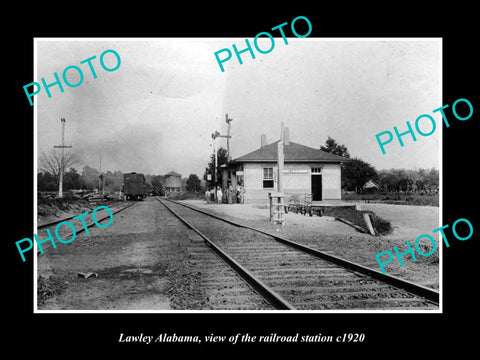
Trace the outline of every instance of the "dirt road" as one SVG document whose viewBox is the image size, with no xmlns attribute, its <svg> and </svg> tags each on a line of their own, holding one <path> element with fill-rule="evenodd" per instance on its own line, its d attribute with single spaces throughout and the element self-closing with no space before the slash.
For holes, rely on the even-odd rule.
<svg viewBox="0 0 480 360">
<path fill-rule="evenodd" d="M 170 245 L 155 220 L 159 213 L 155 211 L 156 203 L 140 203 L 116 215 L 111 226 L 105 229 L 94 227 L 90 229 L 90 234 L 80 233 L 71 244 L 59 244 L 57 249 L 48 249 L 45 254 L 38 256 L 38 273 L 54 292 L 54 296 L 47 298 L 44 304 L 39 305 L 39 309 L 44 310 L 53 309 L 72 310 L 87 309 L 98 310 L 121 309 L 125 310 L 146 309 L 169 309 L 169 303 L 166 294 L 167 279 L 165 275 L 169 259 L 165 254 Z M 79 272 L 90 272 L 98 274 L 98 277 L 83 278 L 78 276 Z"/>
<path fill-rule="evenodd" d="M 56 249 L 46 249 L 45 254 L 38 256 L 39 295 L 38 310 L 100 310 L 149 311 L 168 310 L 255 309 L 272 309 L 262 297 L 256 293 L 229 267 L 205 245 L 203 240 L 199 235 L 188 229 L 154 198 L 148 198 L 115 215 L 112 225 L 104 229 L 94 227 L 90 229 L 90 234 L 80 233 L 71 244 L 58 244 Z M 86 278 L 77 276 L 81 273 L 93 273 L 98 275 Z"/>
</svg>

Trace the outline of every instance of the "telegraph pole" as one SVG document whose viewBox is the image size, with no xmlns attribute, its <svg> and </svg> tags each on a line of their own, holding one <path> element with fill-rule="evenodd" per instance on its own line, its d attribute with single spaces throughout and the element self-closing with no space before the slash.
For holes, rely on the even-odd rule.
<svg viewBox="0 0 480 360">
<path fill-rule="evenodd" d="M 284 153 L 285 133 L 284 124 L 282 121 L 281 126 L 281 130 L 280 139 L 277 144 L 277 194 L 274 195 L 270 193 L 269 195 L 270 209 L 270 221 L 277 222 L 283 226 L 285 222 L 284 216 L 283 215 L 285 211 L 284 201 L 283 186 L 283 179 L 284 157 Z M 273 198 L 277 198 L 277 202 L 275 205 L 273 202 Z M 274 219 L 272 214 L 276 214 L 276 218 Z"/>
<path fill-rule="evenodd" d="M 228 116 L 227 112 L 225 115 L 227 126 L 227 137 L 226 135 L 227 141 L 227 160 L 229 161 L 231 160 L 229 146 L 229 140 L 231 137 L 230 131 L 231 127 L 231 121 L 233 121 L 233 119 L 229 119 Z"/>
<path fill-rule="evenodd" d="M 285 133 L 284 128 L 284 124 L 285 123 L 281 122 L 281 131 L 280 140 L 277 144 L 278 147 L 277 156 L 278 175 L 277 182 L 277 190 L 279 193 L 283 193 L 283 179 L 284 157 L 284 135 Z"/>
<path fill-rule="evenodd" d="M 227 161 L 231 160 L 230 159 L 229 144 L 229 140 L 231 137 L 230 132 L 231 124 L 230 124 L 233 119 L 229 119 L 227 113 L 226 116 L 226 122 L 228 126 L 227 129 L 227 135 L 222 135 L 217 131 L 211 134 L 211 136 L 213 140 L 213 149 L 215 157 L 214 176 L 215 193 L 214 197 L 216 201 L 217 199 L 216 189 L 217 183 L 217 175 L 218 159 L 216 147 L 216 138 L 220 137 L 221 138 L 226 138 L 227 140 Z"/>
<path fill-rule="evenodd" d="M 214 194 L 214 200 L 216 203 L 217 199 L 217 161 L 218 163 L 216 148 L 216 138 L 215 134 L 216 133 L 212 134 L 213 141 L 213 145 L 214 163 L 214 172 L 213 176 Z"/>
<path fill-rule="evenodd" d="M 99 193 L 101 189 L 101 194 L 104 195 L 104 175 L 103 175 L 101 166 L 102 160 L 102 156 L 100 153 L 99 160 L 99 173 L 100 171 L 99 180 Z"/>
<path fill-rule="evenodd" d="M 227 129 L 227 135 L 222 135 L 217 131 L 216 131 L 211 135 L 214 140 L 218 137 L 227 139 L 227 159 L 230 160 L 229 144 L 229 140 L 232 136 L 230 134 L 231 124 L 230 124 L 233 119 L 229 119 L 228 116 L 228 114 L 226 114 L 226 122 L 228 126 Z"/>
<path fill-rule="evenodd" d="M 65 144 L 65 118 L 61 118 L 62 128 L 62 143 L 63 144 L 54 146 L 54 148 L 61 148 L 62 153 L 60 166 L 59 181 L 59 198 L 63 198 L 63 179 L 65 163 L 65 154 L 64 149 L 67 148 L 72 148 L 72 146 L 66 145 Z"/>
</svg>

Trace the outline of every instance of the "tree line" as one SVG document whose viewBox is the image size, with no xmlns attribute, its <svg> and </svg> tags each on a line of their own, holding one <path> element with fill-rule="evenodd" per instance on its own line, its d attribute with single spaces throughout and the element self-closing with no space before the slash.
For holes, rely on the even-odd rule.
<svg viewBox="0 0 480 360">
<path fill-rule="evenodd" d="M 438 192 L 439 182 L 439 172 L 436 168 L 415 170 L 405 169 L 393 169 L 377 171 L 373 166 L 359 158 L 351 157 L 347 148 L 329 136 L 324 145 L 320 146 L 321 150 L 344 157 L 350 160 L 341 165 L 341 177 L 342 189 L 348 191 L 364 192 L 366 183 L 370 180 L 374 181 L 378 186 L 380 191 L 391 193 L 409 192 L 420 193 L 433 193 Z M 63 184 L 63 190 L 85 190 L 92 191 L 100 189 L 103 181 L 104 191 L 108 193 L 114 193 L 122 190 L 123 176 L 122 171 L 107 171 L 101 173 L 96 169 L 87 165 L 83 167 L 80 173 L 73 167 L 78 161 L 71 153 L 67 153 L 63 162 L 64 171 Z M 58 152 L 53 151 L 49 154 L 42 153 L 39 159 L 39 171 L 37 175 L 38 191 L 58 191 L 59 174 L 62 162 Z M 163 195 L 165 178 L 163 175 L 150 175 L 146 174 L 146 191 L 158 195 Z M 201 180 L 196 174 L 191 174 L 186 178 L 182 178 L 182 186 L 188 191 L 199 192 L 204 190 Z M 217 150 L 217 185 L 222 183 L 221 165 L 228 163 L 227 150 L 221 147 Z M 215 157 L 212 153 L 204 173 L 204 180 L 207 180 L 207 174 L 214 174 Z M 207 182 L 213 185 L 213 178 Z"/>
<path fill-rule="evenodd" d="M 417 193 L 437 193 L 439 189 L 439 172 L 436 168 L 426 169 L 421 168 L 417 170 L 399 169 L 382 170 L 378 172 L 378 181 L 382 191 L 392 193 L 408 192 Z"/>
<path fill-rule="evenodd" d="M 122 190 L 123 178 L 123 173 L 119 171 L 112 172 L 108 171 L 101 173 L 98 170 L 87 165 L 83 167 L 80 173 L 72 166 L 68 171 L 64 172 L 63 181 L 63 187 L 64 191 L 73 190 L 96 191 L 102 187 L 101 181 L 103 181 L 104 191 L 107 193 L 114 193 Z M 38 191 L 50 192 L 54 192 L 58 191 L 59 178 L 58 174 L 53 174 L 47 171 L 39 171 L 37 174 L 37 187 Z M 164 187 L 165 177 L 162 175 L 150 175 L 145 175 L 146 183 L 146 191 L 156 195 L 164 195 Z M 188 178 L 182 178 L 182 186 L 188 191 L 198 192 L 203 190 L 201 182 L 197 174 L 190 174 Z"/>
<path fill-rule="evenodd" d="M 67 191 L 72 190 L 97 191 L 103 187 L 105 193 L 115 193 L 122 190 L 123 180 L 123 173 L 120 171 L 110 171 L 102 172 L 86 164 L 79 173 L 74 167 L 78 162 L 78 158 L 74 157 L 71 152 L 67 152 L 63 160 L 59 152 L 53 149 L 50 153 L 41 153 L 38 163 L 37 182 L 37 190 L 44 192 L 54 192 L 58 191 L 60 170 L 63 163 L 63 190 Z M 163 195 L 165 179 L 164 175 L 155 175 L 145 174 L 146 186 L 146 191 L 155 195 Z M 186 190 L 195 192 L 202 191 L 202 184 L 197 174 L 191 174 L 186 178 L 182 178 L 182 185 Z"/>
<path fill-rule="evenodd" d="M 343 145 L 339 144 L 329 136 L 324 145 L 320 147 L 321 150 L 345 157 L 350 160 L 342 164 L 341 171 L 341 175 L 342 189 L 349 191 L 355 191 L 359 193 L 367 191 L 364 187 L 367 182 L 371 180 L 378 186 L 380 191 L 391 193 L 409 192 L 416 193 L 433 193 L 438 192 L 439 182 L 439 172 L 436 168 L 428 169 L 421 168 L 417 170 L 405 169 L 393 169 L 377 171 L 372 165 L 356 157 L 351 158 L 348 149 Z"/>
<path fill-rule="evenodd" d="M 436 168 L 415 170 L 405 169 L 396 169 L 382 170 L 378 171 L 370 164 L 357 157 L 351 157 L 349 152 L 346 146 L 339 143 L 329 136 L 324 145 L 319 146 L 321 150 L 341 156 L 350 160 L 341 165 L 341 185 L 343 190 L 361 192 L 367 191 L 364 187 L 369 180 L 373 180 L 379 187 L 379 191 L 391 193 L 408 192 L 423 193 L 432 193 L 438 191 L 439 183 L 439 172 Z M 217 151 L 217 180 L 216 184 L 222 184 L 222 180 L 221 165 L 228 163 L 228 157 L 227 150 L 221 147 Z M 204 173 L 204 178 L 210 186 L 214 187 L 215 159 L 215 155 L 211 153 L 210 158 Z M 211 179 L 207 181 L 209 173 L 211 175 Z"/>
</svg>

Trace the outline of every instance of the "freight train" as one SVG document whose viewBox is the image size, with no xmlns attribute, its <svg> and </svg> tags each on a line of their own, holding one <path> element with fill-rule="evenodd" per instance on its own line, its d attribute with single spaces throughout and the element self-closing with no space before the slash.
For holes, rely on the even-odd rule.
<svg viewBox="0 0 480 360">
<path fill-rule="evenodd" d="M 124 174 L 123 181 L 123 193 L 127 200 L 142 200 L 146 197 L 145 176 L 142 174 L 133 172 L 131 173 Z"/>
</svg>

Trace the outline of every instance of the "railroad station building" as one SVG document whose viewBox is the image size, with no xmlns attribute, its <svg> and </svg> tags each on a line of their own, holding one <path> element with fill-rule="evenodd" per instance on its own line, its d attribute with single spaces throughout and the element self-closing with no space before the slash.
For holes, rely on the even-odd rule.
<svg viewBox="0 0 480 360">
<path fill-rule="evenodd" d="M 182 183 L 181 174 L 172 171 L 164 175 L 165 179 L 164 181 L 165 193 L 167 195 L 174 193 L 182 193 Z"/>
<path fill-rule="evenodd" d="M 287 200 L 289 195 L 297 194 L 302 195 L 311 193 L 312 201 L 320 201 L 341 200 L 341 164 L 349 159 L 330 153 L 289 141 L 284 144 L 283 191 Z M 230 161 L 222 167 L 222 185 L 224 189 L 230 185 L 235 189 L 239 183 L 244 187 L 244 203 L 253 203 L 268 202 L 268 194 L 277 191 L 278 172 L 277 159 L 277 141 L 271 144 L 266 144 L 266 137 L 262 135 L 260 148 Z"/>
</svg>

